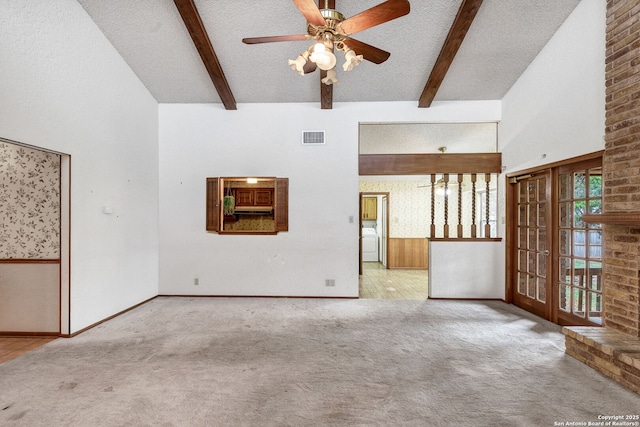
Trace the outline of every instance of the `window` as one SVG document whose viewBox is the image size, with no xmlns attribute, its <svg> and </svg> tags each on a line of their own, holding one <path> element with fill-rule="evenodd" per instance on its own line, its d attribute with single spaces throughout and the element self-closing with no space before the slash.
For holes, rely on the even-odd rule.
<svg viewBox="0 0 640 427">
<path fill-rule="evenodd" d="M 207 178 L 206 230 L 223 234 L 276 234 L 281 231 L 288 231 L 288 178 L 268 178 L 234 177 L 232 178 Z"/>
</svg>

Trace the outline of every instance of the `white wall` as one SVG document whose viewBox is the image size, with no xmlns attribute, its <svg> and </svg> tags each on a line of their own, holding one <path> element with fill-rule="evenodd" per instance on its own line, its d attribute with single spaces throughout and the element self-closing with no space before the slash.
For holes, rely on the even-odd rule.
<svg viewBox="0 0 640 427">
<path fill-rule="evenodd" d="M 605 111 L 605 50 L 606 2 L 599 0 L 582 0 L 572 13 L 502 100 L 502 119 L 498 128 L 498 146 L 506 173 L 515 172 L 598 151 L 604 149 Z M 505 228 L 504 177 L 499 178 L 500 209 L 499 234 L 503 237 Z"/>
<path fill-rule="evenodd" d="M 450 241 L 429 241 L 429 286 L 428 290 L 430 298 L 490 299 L 505 299 L 505 260 L 501 242 L 489 241 L 462 242 Z"/>
<path fill-rule="evenodd" d="M 75 0 L 3 0 L 0 6 L 0 137 L 71 155 L 71 333 L 157 294 L 158 268 L 157 196 L 158 192 L 158 126 L 157 103 Z M 105 203 L 113 207 L 113 215 L 101 214 Z"/>
<path fill-rule="evenodd" d="M 321 110 L 319 104 L 240 104 L 237 111 L 225 111 L 214 105 L 160 105 L 160 294 L 319 296 L 358 296 L 358 126 L 360 122 L 442 122 L 495 121 L 500 119 L 500 102 L 440 102 L 429 109 L 418 109 L 415 103 L 363 103 L 335 104 L 332 110 Z M 205 178 L 217 176 L 273 176 L 289 178 L 289 231 L 273 236 L 219 235 L 205 232 Z M 301 145 L 301 130 L 326 130 L 326 145 L 311 147 Z M 325 279 L 335 279 L 335 287 L 325 287 Z M 197 276 L 200 285 L 193 285 Z"/>
<path fill-rule="evenodd" d="M 605 95 L 605 42 L 606 2 L 599 0 L 582 0 L 574 11 L 502 100 L 502 120 L 499 125 L 499 151 L 503 153 L 503 163 L 506 167 L 506 172 L 512 172 L 597 151 L 604 149 Z"/>
</svg>

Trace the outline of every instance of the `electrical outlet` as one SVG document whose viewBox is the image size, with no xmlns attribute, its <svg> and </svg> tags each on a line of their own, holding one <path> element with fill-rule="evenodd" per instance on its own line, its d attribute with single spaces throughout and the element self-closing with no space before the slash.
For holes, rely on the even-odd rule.
<svg viewBox="0 0 640 427">
<path fill-rule="evenodd" d="M 194 278 L 194 285 L 198 286 L 199 284 L 199 278 Z"/>
<path fill-rule="evenodd" d="M 335 285 L 335 279 L 326 279 L 325 282 L 325 286 L 330 287 L 334 287 Z"/>
</svg>

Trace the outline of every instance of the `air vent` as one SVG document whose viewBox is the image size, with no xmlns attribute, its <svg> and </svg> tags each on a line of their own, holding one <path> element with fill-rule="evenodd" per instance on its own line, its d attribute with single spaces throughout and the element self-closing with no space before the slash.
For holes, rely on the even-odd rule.
<svg viewBox="0 0 640 427">
<path fill-rule="evenodd" d="M 325 144 L 325 131 L 302 131 L 302 145 L 320 145 Z"/>
</svg>

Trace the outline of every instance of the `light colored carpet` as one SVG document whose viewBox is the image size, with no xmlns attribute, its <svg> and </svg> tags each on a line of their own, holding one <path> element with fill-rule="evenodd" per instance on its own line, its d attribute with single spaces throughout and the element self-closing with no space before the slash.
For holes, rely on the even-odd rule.
<svg viewBox="0 0 640 427">
<path fill-rule="evenodd" d="M 156 299 L 76 337 L 56 340 L 30 353 L 0 365 L 0 425 L 5 426 L 409 426 L 554 426 L 554 422 L 598 422 L 598 415 L 637 414 L 640 410 L 640 396 L 627 390 L 565 354 L 560 328 L 501 302 L 223 298 L 164 298 Z"/>
</svg>

